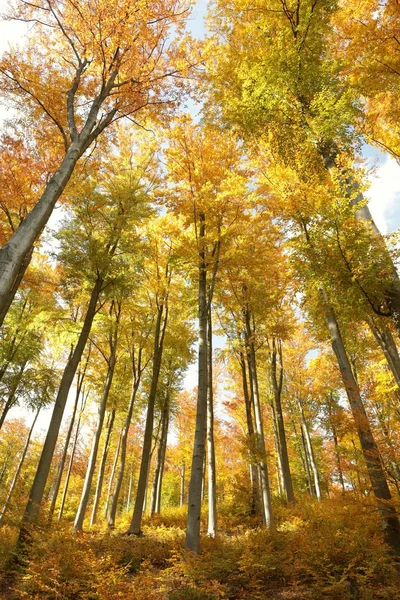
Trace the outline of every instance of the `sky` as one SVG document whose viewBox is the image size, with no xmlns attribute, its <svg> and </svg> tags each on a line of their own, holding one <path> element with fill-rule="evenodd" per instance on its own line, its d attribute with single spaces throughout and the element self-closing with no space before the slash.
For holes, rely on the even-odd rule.
<svg viewBox="0 0 400 600">
<path fill-rule="evenodd" d="M 394 159 L 369 146 L 364 145 L 363 154 L 366 159 L 369 168 L 374 167 L 370 175 L 371 186 L 365 194 L 369 201 L 369 206 L 373 217 L 382 234 L 391 233 L 400 227 L 400 167 Z M 10 44 L 17 44 L 23 37 L 26 30 L 26 25 L 18 22 L 8 22 L 0 19 L 0 53 L 7 49 Z M 193 35 L 199 38 L 203 37 L 206 31 L 204 22 L 207 6 L 206 0 L 198 0 L 189 19 L 189 27 Z M 192 389 L 197 383 L 197 367 L 194 363 L 189 369 L 184 381 L 185 389 Z M 0 134 L 3 120 L 10 117 L 10 112 L 0 105 Z M 46 425 L 50 412 L 46 411 L 37 426 L 41 429 Z M 0 14 L 7 10 L 8 1 L 0 0 Z M 223 346 L 224 338 L 215 336 L 215 348 Z M 22 413 L 15 408 L 9 416 L 15 417 Z"/>
</svg>

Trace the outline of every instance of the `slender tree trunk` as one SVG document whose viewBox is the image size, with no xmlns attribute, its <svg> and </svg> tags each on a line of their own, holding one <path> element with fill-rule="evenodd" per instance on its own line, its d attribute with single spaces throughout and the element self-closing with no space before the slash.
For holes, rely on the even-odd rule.
<svg viewBox="0 0 400 600">
<path fill-rule="evenodd" d="M 11 305 L 17 291 L 20 285 L 25 274 L 26 270 L 30 263 L 33 253 L 34 247 L 33 244 L 31 248 L 25 256 L 19 269 L 18 273 L 15 278 L 14 282 L 9 292 L 5 297 L 0 309 L 0 327 L 1 327 Z"/>
<path fill-rule="evenodd" d="M 252 381 L 252 388 L 254 408 L 257 439 L 258 471 L 259 470 L 263 515 L 264 524 L 269 528 L 273 528 L 273 517 L 271 501 L 271 497 L 266 456 L 266 452 L 261 408 L 258 385 L 256 357 L 254 345 L 252 338 L 253 334 L 250 323 L 250 315 L 247 307 L 244 312 L 246 331 L 246 344 L 248 355 L 248 362 L 250 377 Z"/>
<path fill-rule="evenodd" d="M 115 418 L 115 407 L 111 412 L 109 420 L 107 426 L 107 433 L 105 441 L 101 460 L 99 468 L 96 488 L 90 523 L 91 526 L 95 524 L 97 519 L 97 513 L 101 497 L 102 490 L 105 470 L 108 453 L 110 444 L 110 440 Z"/>
<path fill-rule="evenodd" d="M 68 394 L 85 347 L 96 311 L 97 303 L 103 282 L 102 278 L 99 276 L 92 290 L 91 296 L 82 330 L 74 350 L 71 355 L 65 368 L 55 403 L 51 420 L 39 463 L 32 486 L 23 519 L 23 523 L 19 540 L 21 544 L 27 538 L 27 531 L 25 525 L 32 522 L 37 518 L 42 501 L 44 492 L 58 436 Z"/>
<path fill-rule="evenodd" d="M 327 324 L 330 334 L 333 349 L 337 359 L 343 382 L 349 401 L 361 446 L 368 473 L 378 509 L 381 515 L 386 541 L 396 553 L 400 553 L 400 524 L 394 507 L 390 504 L 391 496 L 384 472 L 379 451 L 374 439 L 362 400 L 358 385 L 354 377 L 335 314 L 322 290 L 321 295 Z"/>
<path fill-rule="evenodd" d="M 278 444 L 279 460 L 282 472 L 282 481 L 284 493 L 288 502 L 294 502 L 294 493 L 287 448 L 286 433 L 284 423 L 281 399 L 283 383 L 283 372 L 282 349 L 281 340 L 277 340 L 274 336 L 272 341 L 271 364 L 271 374 L 274 396 L 274 410 L 276 418 L 277 440 Z M 279 361 L 279 375 L 277 364 Z"/>
<path fill-rule="evenodd" d="M 184 506 L 185 500 L 185 462 L 182 462 L 181 466 L 180 481 L 180 507 Z"/>
<path fill-rule="evenodd" d="M 127 514 L 130 510 L 131 498 L 132 491 L 133 477 L 133 471 L 131 471 L 129 479 L 129 485 L 127 499 L 126 506 L 126 510 Z"/>
<path fill-rule="evenodd" d="M 400 390 L 400 358 L 397 347 L 389 328 L 386 326 L 381 329 L 379 328 L 372 318 L 368 321 L 372 332 L 378 344 L 382 350 L 399 390 Z"/>
<path fill-rule="evenodd" d="M 304 442 L 307 455 L 313 479 L 313 489 L 318 500 L 322 499 L 321 498 L 320 482 L 319 473 L 315 459 L 310 432 L 309 429 L 302 405 L 299 399 L 299 408 L 301 416 L 302 429 Z"/>
<path fill-rule="evenodd" d="M 168 435 L 169 425 L 169 405 L 166 417 L 165 433 L 163 439 L 160 469 L 159 470 L 159 475 L 157 485 L 156 503 L 155 508 L 155 513 L 161 513 L 162 485 L 165 465 L 165 461 L 167 446 Z"/>
<path fill-rule="evenodd" d="M 85 395 L 85 391 L 83 391 L 80 411 L 76 427 L 73 445 L 67 470 L 66 478 L 64 483 L 64 487 L 59 510 L 58 517 L 59 522 L 62 517 L 64 509 L 70 479 L 76 448 L 80 431 L 80 426 L 81 420 L 86 403 L 89 393 L 88 391 Z"/>
<path fill-rule="evenodd" d="M 127 444 L 129 429 L 131 424 L 134 405 L 136 396 L 140 382 L 140 367 L 138 368 L 138 377 L 133 376 L 131 393 L 125 423 L 122 431 L 120 447 L 120 458 L 119 469 L 117 478 L 112 498 L 108 522 L 108 527 L 113 528 L 115 527 L 115 522 L 119 497 L 123 481 L 125 469 Z M 129 500 L 130 503 L 132 477 L 131 473 Z"/>
<path fill-rule="evenodd" d="M 20 383 L 28 361 L 25 361 L 21 366 L 18 374 L 15 379 L 13 383 L 9 394 L 1 415 L 0 418 L 0 430 L 4 422 L 9 411 L 12 407 L 14 403 L 17 390 Z"/>
<path fill-rule="evenodd" d="M 55 205 L 65 188 L 72 174 L 76 164 L 84 149 L 84 145 L 80 140 L 71 144 L 59 168 L 51 178 L 38 202 L 26 217 L 7 243 L 0 251 L 0 313 L 4 318 L 7 308 L 11 303 L 10 295 L 12 291 L 16 292 L 16 283 L 19 279 L 25 261 L 29 258 L 35 241 L 51 215 Z"/>
<path fill-rule="evenodd" d="M 72 433 L 75 421 L 76 413 L 81 389 L 81 385 L 79 385 L 79 373 L 78 375 L 78 384 L 76 392 L 76 396 L 72 414 L 66 438 L 64 445 L 63 452 L 59 464 L 56 479 L 51 495 L 51 502 L 49 510 L 49 519 L 51 520 L 53 516 L 59 490 L 61 484 L 62 476 L 64 468 L 69 446 Z"/>
<path fill-rule="evenodd" d="M 208 383 L 207 414 L 207 449 L 208 483 L 208 536 L 212 537 L 216 537 L 217 533 L 217 519 L 216 496 L 216 466 L 215 453 L 214 430 L 214 408 L 213 385 L 213 374 L 212 322 L 212 315 L 211 306 L 209 306 L 208 315 Z"/>
<path fill-rule="evenodd" d="M 112 487 L 117 466 L 121 445 L 123 430 L 121 431 L 115 456 L 111 473 L 110 475 L 108 488 L 105 505 L 104 514 L 104 518 L 107 519 Z"/>
<path fill-rule="evenodd" d="M 258 483 L 257 466 L 254 460 L 256 444 L 254 430 L 251 399 L 249 392 L 247 379 L 246 364 L 244 355 L 241 351 L 239 360 L 241 368 L 243 390 L 246 413 L 246 419 L 249 443 L 250 475 L 251 495 L 250 515 L 256 515 L 259 504 L 259 496 Z"/>
<path fill-rule="evenodd" d="M 208 315 L 207 304 L 207 275 L 205 259 L 205 216 L 202 212 L 199 216 L 199 277 L 198 300 L 199 326 L 198 359 L 198 386 L 195 435 L 188 498 L 188 515 L 185 548 L 198 554 L 200 545 L 200 525 L 202 494 L 203 473 L 205 448 L 207 406 L 207 355 L 207 320 Z"/>
<path fill-rule="evenodd" d="M 156 459 L 156 463 L 154 471 L 151 497 L 150 516 L 160 513 L 161 499 L 161 490 L 165 458 L 168 432 L 169 422 L 169 392 L 167 389 L 167 394 L 165 400 L 165 406 L 163 407 L 161 429 L 160 437 Z"/>
<path fill-rule="evenodd" d="M 146 422 L 138 484 L 137 492 L 134 510 L 128 533 L 135 535 L 141 535 L 141 522 L 145 503 L 149 470 L 154 420 L 154 410 L 161 365 L 164 339 L 168 316 L 168 307 L 161 303 L 158 309 L 156 328 L 155 333 L 154 348 L 153 369 L 151 385 L 148 402 Z"/>
<path fill-rule="evenodd" d="M 37 410 L 26 440 L 24 448 L 20 458 L 18 466 L 15 473 L 6 499 L 0 516 L 0 525 L 3 523 L 5 514 L 9 504 L 20 474 L 29 446 L 32 434 L 38 417 L 41 409 L 40 405 Z"/>
<path fill-rule="evenodd" d="M 74 532 L 83 530 L 83 524 L 88 503 L 96 464 L 99 445 L 102 432 L 107 402 L 113 379 L 116 361 L 117 343 L 117 335 L 115 332 L 111 345 L 111 350 L 106 379 L 99 409 L 99 416 L 95 434 L 93 440 L 91 452 L 87 469 L 80 502 L 73 527 Z"/>
</svg>

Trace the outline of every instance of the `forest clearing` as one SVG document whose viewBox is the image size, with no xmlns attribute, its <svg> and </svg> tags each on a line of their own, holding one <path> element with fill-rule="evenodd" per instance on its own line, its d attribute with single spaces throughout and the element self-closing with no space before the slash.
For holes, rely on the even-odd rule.
<svg viewBox="0 0 400 600">
<path fill-rule="evenodd" d="M 0 54 L 0 597 L 8 600 L 400 600 L 400 241 L 400 6 L 397 0 L 224 0 L 100 0 L 11 0 L 3 9 Z"/>
</svg>

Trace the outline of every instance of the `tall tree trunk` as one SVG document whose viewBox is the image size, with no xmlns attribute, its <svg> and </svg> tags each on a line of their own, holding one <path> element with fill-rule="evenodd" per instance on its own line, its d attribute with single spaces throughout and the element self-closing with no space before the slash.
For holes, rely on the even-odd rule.
<svg viewBox="0 0 400 600">
<path fill-rule="evenodd" d="M 19 371 L 12 384 L 12 386 L 6 402 L 3 409 L 2 413 L 0 417 L 0 430 L 4 422 L 9 411 L 12 407 L 14 405 L 16 392 L 20 383 L 28 361 L 24 361 L 24 362 L 21 366 Z"/>
<path fill-rule="evenodd" d="M 107 425 L 107 433 L 103 449 L 102 457 L 100 462 L 97 481 L 95 494 L 90 523 L 91 526 L 95 524 L 97 519 L 97 513 L 101 497 L 102 490 L 105 470 L 108 453 L 110 444 L 110 440 L 115 418 L 115 408 L 113 408 L 110 415 Z"/>
<path fill-rule="evenodd" d="M 1 305 L 0 312 L 0 329 L 2 325 L 10 307 L 17 291 L 18 290 L 26 271 L 26 270 L 30 263 L 33 253 L 34 247 L 33 244 L 31 248 L 25 256 L 19 269 L 18 273 L 15 278 L 14 282 L 10 290 L 4 299 L 4 301 Z"/>
<path fill-rule="evenodd" d="M 120 457 L 119 470 L 112 498 L 108 522 L 108 527 L 114 528 L 119 498 L 124 476 L 126 459 L 127 441 L 128 441 L 129 429 L 131 424 L 134 405 L 136 396 L 139 386 L 142 372 L 141 363 L 141 358 L 142 352 L 140 348 L 138 359 L 138 366 L 136 370 L 133 362 L 133 372 L 132 385 L 128 408 L 124 426 L 122 430 L 120 446 Z M 131 488 L 130 486 L 129 499 L 130 503 Z M 132 478 L 129 482 L 131 487 Z"/>
<path fill-rule="evenodd" d="M 117 466 L 120 452 L 123 430 L 121 430 L 117 447 L 115 456 L 111 473 L 109 478 L 109 482 L 106 499 L 104 510 L 104 518 L 107 519 L 112 487 Z"/>
<path fill-rule="evenodd" d="M 49 510 L 49 519 L 51 520 L 54 513 L 56 503 L 66 459 L 73 429 L 80 395 L 85 373 L 89 358 L 90 352 L 88 355 L 85 368 L 82 375 L 78 371 L 77 385 L 75 401 L 69 427 L 64 445 L 63 452 L 59 464 L 55 483 L 51 495 L 51 502 Z"/>
<path fill-rule="evenodd" d="M 185 462 L 182 462 L 181 466 L 180 479 L 180 507 L 184 506 L 185 500 Z"/>
<path fill-rule="evenodd" d="M 211 306 L 209 306 L 208 313 L 208 382 L 207 415 L 207 449 L 208 483 L 208 536 L 212 537 L 216 537 L 217 533 L 217 519 L 216 496 L 216 466 L 215 453 L 214 430 L 214 408 L 213 385 L 213 364 L 212 329 L 212 315 Z"/>
<path fill-rule="evenodd" d="M 80 431 L 80 426 L 81 420 L 86 404 L 87 399 L 89 392 L 85 393 L 83 389 L 82 395 L 81 406 L 77 423 L 75 433 L 74 440 L 72 448 L 65 481 L 58 515 L 58 520 L 61 520 L 63 513 L 70 480 L 74 457 Z"/>
<path fill-rule="evenodd" d="M 131 471 L 129 479 L 129 483 L 127 499 L 126 504 L 126 510 L 127 514 L 130 510 L 131 498 L 132 491 L 133 477 L 133 471 Z"/>
<path fill-rule="evenodd" d="M 133 409 L 137 392 L 139 388 L 140 380 L 140 373 L 138 379 L 134 376 L 132 383 L 132 389 L 124 426 L 122 430 L 121 441 L 121 449 L 118 474 L 111 503 L 110 512 L 108 519 L 108 527 L 115 527 L 115 520 L 117 513 L 118 502 L 124 478 L 126 457 L 126 449 L 128 441 L 129 428 L 131 424 Z M 130 501 L 130 491 L 129 493 L 129 503 Z"/>
<path fill-rule="evenodd" d="M 161 501 L 161 489 L 164 465 L 166 450 L 169 421 L 169 392 L 167 388 L 167 392 L 164 405 L 162 412 L 162 416 L 160 437 L 159 441 L 155 467 L 154 471 L 152 488 L 150 510 L 150 515 L 159 514 Z"/>
<path fill-rule="evenodd" d="M 69 359 L 64 371 L 54 407 L 45 442 L 30 493 L 29 498 L 23 518 L 22 527 L 19 540 L 21 544 L 27 537 L 27 530 L 25 526 L 35 520 L 38 516 L 57 440 L 64 411 L 70 388 L 85 347 L 96 311 L 97 302 L 103 284 L 103 280 L 100 276 L 93 287 L 83 326 L 77 343 Z"/>
<path fill-rule="evenodd" d="M 313 490 L 318 500 L 322 499 L 321 498 L 320 480 L 319 473 L 315 458 L 310 432 L 306 418 L 304 412 L 301 400 L 298 400 L 301 419 L 301 423 L 306 454 L 308 461 L 310 470 L 310 474 L 312 473 Z"/>
<path fill-rule="evenodd" d="M 246 413 L 246 419 L 249 444 L 250 473 L 251 495 L 250 515 L 256 515 L 259 504 L 259 496 L 258 483 L 257 466 L 254 460 L 256 444 L 253 421 L 252 410 L 252 405 L 248 387 L 246 367 L 246 361 L 243 352 L 240 352 L 240 356 L 239 360 L 241 368 L 242 378 L 242 382 L 245 405 Z"/>
<path fill-rule="evenodd" d="M 76 141 L 71 144 L 59 168 L 49 181 L 40 199 L 23 221 L 4 247 L 0 251 L 0 313 L 4 317 L 12 301 L 9 294 L 16 293 L 16 281 L 20 278 L 24 263 L 30 256 L 33 245 L 38 236 L 50 217 L 57 201 L 63 192 L 84 149 L 83 141 Z"/>
<path fill-rule="evenodd" d="M 334 450 L 339 479 L 340 484 L 343 492 L 345 491 L 345 487 L 342 467 L 341 462 L 341 457 L 339 448 L 338 437 L 336 426 L 334 420 L 332 409 L 332 394 L 328 395 L 327 405 L 329 420 L 329 424 L 331 429 L 334 446 Z"/>
<path fill-rule="evenodd" d="M 374 439 L 363 403 L 358 385 L 354 377 L 336 317 L 333 309 L 322 290 L 321 295 L 327 324 L 330 334 L 333 350 L 336 356 L 344 385 L 349 401 L 371 484 L 382 520 L 386 541 L 396 553 L 400 553 L 400 524 L 394 507 L 390 504 L 391 496 L 384 472 L 379 451 Z"/>
<path fill-rule="evenodd" d="M 288 502 L 294 502 L 294 493 L 287 448 L 286 433 L 284 423 L 281 399 L 283 383 L 283 371 L 282 348 L 281 339 L 276 340 L 275 335 L 272 340 L 271 359 L 271 376 L 274 395 L 274 409 L 276 420 L 277 440 L 278 444 L 279 460 L 282 472 L 282 482 L 285 496 Z M 278 372 L 278 361 L 279 363 L 279 375 Z"/>
<path fill-rule="evenodd" d="M 372 332 L 378 344 L 382 350 L 396 383 L 399 390 L 400 390 L 400 358 L 397 347 L 389 328 L 386 326 L 380 329 L 374 320 L 371 318 L 368 322 Z"/>
<path fill-rule="evenodd" d="M 261 406 L 259 394 L 257 369 L 255 349 L 253 339 L 254 331 L 252 331 L 250 320 L 250 312 L 246 306 L 244 313 L 246 332 L 246 345 L 248 356 L 248 364 L 250 377 L 252 381 L 252 389 L 255 417 L 257 448 L 258 464 L 263 512 L 263 520 L 265 525 L 269 528 L 273 528 L 273 515 L 272 511 L 270 487 L 269 482 L 264 433 L 263 427 Z"/>
<path fill-rule="evenodd" d="M 35 414 L 35 416 L 30 429 L 20 458 L 19 463 L 10 486 L 8 494 L 3 507 L 2 511 L 0 515 L 0 525 L 3 523 L 5 514 L 9 504 L 17 482 L 27 453 L 33 431 L 38 417 L 41 409 L 40 405 Z"/>
<path fill-rule="evenodd" d="M 141 524 L 145 501 L 147 488 L 152 440 L 154 420 L 154 410 L 162 358 L 164 339 L 168 316 L 168 307 L 161 302 L 158 309 L 154 343 L 153 368 L 151 385 L 148 402 L 147 413 L 144 437 L 136 500 L 132 518 L 128 532 L 130 534 L 137 535 L 141 535 Z"/>
<path fill-rule="evenodd" d="M 86 512 L 90 494 L 92 482 L 96 465 L 98 450 L 103 427 L 104 420 L 108 398 L 113 379 L 116 361 L 117 347 L 117 333 L 118 321 L 110 341 L 110 355 L 105 383 L 99 409 L 99 415 L 96 429 L 93 441 L 81 497 L 73 528 L 73 532 L 82 531 L 84 519 Z"/>
<path fill-rule="evenodd" d="M 205 444 L 207 408 L 207 381 L 208 377 L 207 362 L 207 324 L 208 318 L 207 295 L 207 274 L 205 258 L 205 216 L 202 212 L 199 216 L 199 276 L 198 299 L 199 336 L 198 349 L 198 385 L 196 419 L 196 424 L 188 498 L 188 515 L 185 548 L 194 552 L 199 552 L 200 542 L 200 525 Z"/>
</svg>

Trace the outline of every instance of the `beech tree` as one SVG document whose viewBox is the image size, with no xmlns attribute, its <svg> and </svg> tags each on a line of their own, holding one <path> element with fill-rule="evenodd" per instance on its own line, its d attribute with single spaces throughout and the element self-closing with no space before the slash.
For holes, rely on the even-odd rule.
<svg viewBox="0 0 400 600">
<path fill-rule="evenodd" d="M 123 6 L 105 2 L 81 3 L 46 0 L 34 4 L 20 0 L 11 8 L 8 18 L 34 24 L 22 55 L 14 48 L 5 53 L 0 61 L 1 84 L 3 93 L 7 94 L 14 106 L 28 112 L 33 123 L 40 123 L 56 147 L 57 167 L 42 189 L 42 193 L 35 205 L 0 251 L 1 278 L 0 283 L 0 312 L 9 301 L 9 294 L 35 241 L 46 224 L 57 202 L 71 177 L 77 162 L 100 136 L 114 121 L 125 117 L 142 124 L 151 114 L 159 114 L 175 100 L 181 89 L 175 85 L 178 75 L 187 69 L 187 62 L 179 41 L 184 23 L 189 11 L 188 6 L 179 0 L 171 0 L 161 6 L 156 2 L 141 6 L 139 11 L 128 2 Z M 173 41 L 170 32 L 173 28 L 175 32 Z M 47 52 L 50 44 L 53 52 Z M 30 52 L 33 44 L 36 52 Z"/>
</svg>

